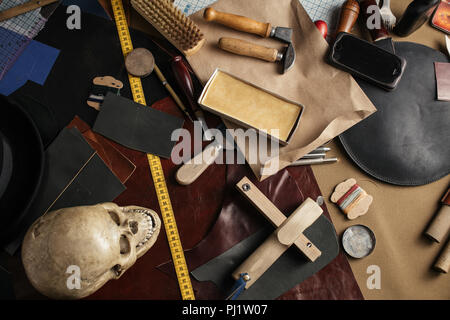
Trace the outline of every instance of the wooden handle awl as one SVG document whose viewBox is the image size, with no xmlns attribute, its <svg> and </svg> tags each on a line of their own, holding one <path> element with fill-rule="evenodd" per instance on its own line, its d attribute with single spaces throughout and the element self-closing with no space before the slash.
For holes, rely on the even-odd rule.
<svg viewBox="0 0 450 320">
<path fill-rule="evenodd" d="M 212 8 L 206 8 L 204 12 L 204 19 L 207 21 L 214 21 L 231 28 L 236 30 L 254 34 L 258 35 L 262 37 L 269 37 L 271 32 L 272 28 L 270 23 L 265 23 L 259 22 L 249 18 L 242 16 L 218 11 Z"/>
<path fill-rule="evenodd" d="M 348 0 L 343 4 L 339 23 L 336 34 L 340 33 L 341 32 L 345 32 L 350 33 L 353 27 L 357 20 L 360 10 L 359 3 L 355 0 Z"/>
<path fill-rule="evenodd" d="M 253 43 L 238 39 L 232 38 L 228 38 L 224 37 L 219 39 L 219 47 L 224 50 L 230 52 L 240 55 L 252 57 L 271 62 L 277 62 L 278 50 L 271 48 L 266 47 L 253 44 Z"/>
<path fill-rule="evenodd" d="M 32 0 L 3 11 L 0 12 L 0 22 L 11 18 L 30 11 L 41 7 L 55 2 L 59 0 Z"/>
</svg>

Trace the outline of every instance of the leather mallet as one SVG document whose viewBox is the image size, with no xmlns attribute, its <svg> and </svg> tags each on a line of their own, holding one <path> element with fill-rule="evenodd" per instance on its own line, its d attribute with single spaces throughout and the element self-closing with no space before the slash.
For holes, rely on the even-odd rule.
<svg viewBox="0 0 450 320">
<path fill-rule="evenodd" d="M 276 49 L 257 45 L 247 41 L 233 38 L 224 37 L 219 39 L 219 47 L 224 50 L 232 53 L 244 56 L 252 57 L 271 62 L 281 62 L 283 68 L 281 73 L 284 73 L 290 69 L 293 65 L 295 61 L 296 55 L 292 43 L 287 46 L 283 52 Z"/>
</svg>

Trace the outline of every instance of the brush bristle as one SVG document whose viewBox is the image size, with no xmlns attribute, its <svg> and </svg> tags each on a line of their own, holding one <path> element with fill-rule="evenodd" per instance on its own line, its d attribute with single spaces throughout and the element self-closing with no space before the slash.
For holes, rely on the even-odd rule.
<svg viewBox="0 0 450 320">
<path fill-rule="evenodd" d="M 185 52 L 196 47 L 204 37 L 197 25 L 177 8 L 173 4 L 170 0 L 131 0 L 132 6 L 149 22 L 170 41 L 181 50 Z"/>
</svg>

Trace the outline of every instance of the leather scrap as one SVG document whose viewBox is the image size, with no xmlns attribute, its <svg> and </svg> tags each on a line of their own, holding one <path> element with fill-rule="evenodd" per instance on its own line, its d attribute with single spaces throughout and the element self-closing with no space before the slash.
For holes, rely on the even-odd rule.
<svg viewBox="0 0 450 320">
<path fill-rule="evenodd" d="M 69 128 L 76 127 L 82 134 L 91 147 L 96 151 L 99 156 L 122 183 L 125 183 L 133 173 L 137 167 L 133 163 L 111 144 L 109 140 L 100 135 L 93 132 L 87 123 L 77 116 L 76 115 L 67 127 Z"/>
<path fill-rule="evenodd" d="M 172 133 L 183 126 L 183 119 L 168 114 L 154 109 L 143 106 L 129 99 L 108 92 L 103 103 L 94 126 L 93 130 L 129 148 L 166 158 L 170 158 L 172 149 L 175 144 L 171 139 Z"/>
</svg>

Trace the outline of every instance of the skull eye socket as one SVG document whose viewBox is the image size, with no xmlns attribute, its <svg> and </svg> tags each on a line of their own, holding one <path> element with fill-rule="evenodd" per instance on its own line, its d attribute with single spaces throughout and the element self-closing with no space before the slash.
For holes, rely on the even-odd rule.
<svg viewBox="0 0 450 320">
<path fill-rule="evenodd" d="M 118 214 L 114 212 L 110 211 L 108 211 L 108 213 L 112 220 L 119 226 L 120 224 L 120 218 Z"/>
<path fill-rule="evenodd" d="M 134 234 L 137 234 L 139 230 L 138 227 L 138 223 L 135 221 L 130 221 L 129 224 L 130 231 Z"/>
<path fill-rule="evenodd" d="M 130 243 L 128 239 L 125 235 L 122 235 L 120 239 L 120 254 L 122 254 L 122 255 L 130 253 L 131 249 L 131 247 Z"/>
</svg>

